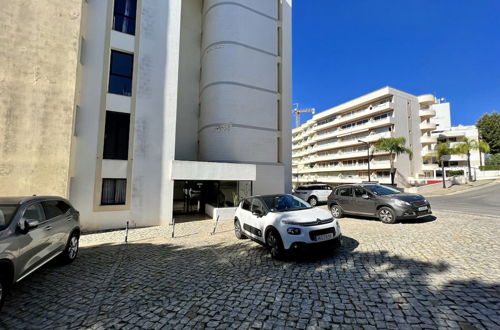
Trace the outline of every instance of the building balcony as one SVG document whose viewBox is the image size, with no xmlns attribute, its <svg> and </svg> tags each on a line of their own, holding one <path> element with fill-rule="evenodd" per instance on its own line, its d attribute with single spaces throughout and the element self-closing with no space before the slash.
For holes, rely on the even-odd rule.
<svg viewBox="0 0 500 330">
<path fill-rule="evenodd" d="M 327 129 L 347 123 L 358 119 L 365 118 L 368 116 L 373 116 L 382 113 L 386 112 L 391 109 L 394 109 L 394 102 L 387 102 L 373 107 L 372 108 L 368 107 L 363 110 L 350 115 L 345 116 L 341 116 L 341 114 L 337 114 L 338 118 L 329 123 L 323 125 L 319 125 L 313 128 L 314 131 L 318 131 Z M 339 130 L 336 131 L 339 132 Z"/>
<path fill-rule="evenodd" d="M 318 152 L 331 149 L 335 149 L 345 147 L 360 145 L 363 144 L 357 141 L 360 139 L 366 142 L 372 143 L 377 141 L 382 138 L 386 138 L 391 136 L 391 132 L 385 132 L 383 133 L 371 133 L 366 136 L 362 137 L 357 137 L 353 139 L 346 141 L 334 142 L 327 144 L 317 146 L 311 149 L 310 153 Z M 385 120 L 379 120 L 384 122 Z M 393 119 L 391 118 L 385 118 L 388 119 Z"/>
<path fill-rule="evenodd" d="M 435 123 L 426 122 L 422 122 L 421 124 L 420 122 L 420 127 L 421 131 L 431 131 L 435 130 L 437 126 L 436 125 Z"/>
<path fill-rule="evenodd" d="M 300 182 L 311 182 L 334 183 L 339 183 L 337 184 L 346 183 L 360 183 L 368 180 L 368 176 L 348 175 L 303 175 L 298 178 Z M 391 182 L 390 176 L 376 176 L 373 172 L 370 179 L 373 181 L 377 181 L 383 184 L 387 184 Z"/>
<path fill-rule="evenodd" d="M 349 165 L 337 164 L 339 165 L 323 166 L 317 166 L 310 168 L 305 167 L 300 173 L 311 173 L 334 172 L 344 172 L 357 171 L 361 170 L 362 171 L 367 170 L 368 166 L 367 164 L 361 164 Z M 370 170 L 381 170 L 390 169 L 390 161 L 374 161 L 370 163 Z"/>
<path fill-rule="evenodd" d="M 439 165 L 437 164 L 423 164 L 422 166 L 422 170 L 425 171 L 430 171 L 439 169 Z"/>
<path fill-rule="evenodd" d="M 436 137 L 424 135 L 424 136 L 421 137 L 420 141 L 422 145 L 432 144 L 436 144 L 437 143 L 437 139 Z"/>
<path fill-rule="evenodd" d="M 425 110 L 420 110 L 419 113 L 420 117 L 424 119 L 431 118 L 436 116 L 436 111 L 431 109 L 423 109 Z"/>
<path fill-rule="evenodd" d="M 428 106 L 436 103 L 436 99 L 434 95 L 430 94 L 423 94 L 425 95 L 418 96 L 418 101 L 420 105 L 424 106 Z"/>
</svg>

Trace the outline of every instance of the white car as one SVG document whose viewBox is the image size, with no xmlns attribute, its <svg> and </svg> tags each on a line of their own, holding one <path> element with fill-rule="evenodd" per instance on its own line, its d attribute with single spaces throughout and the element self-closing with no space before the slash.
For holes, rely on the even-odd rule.
<svg viewBox="0 0 500 330">
<path fill-rule="evenodd" d="M 327 202 L 328 198 L 332 191 L 332 187 L 326 184 L 312 184 L 308 185 L 300 185 L 293 191 L 293 195 L 302 199 L 307 202 L 313 206 L 316 206 L 320 202 Z"/>
<path fill-rule="evenodd" d="M 241 201 L 236 211 L 234 222 L 235 234 L 238 239 L 250 238 L 255 241 L 262 243 L 270 249 L 272 257 L 281 258 L 286 250 L 295 249 L 305 245 L 322 243 L 324 242 L 336 247 L 341 246 L 342 238 L 340 227 L 337 221 L 328 211 L 313 207 L 299 198 L 288 194 L 282 195 L 270 195 L 250 197 Z"/>
</svg>

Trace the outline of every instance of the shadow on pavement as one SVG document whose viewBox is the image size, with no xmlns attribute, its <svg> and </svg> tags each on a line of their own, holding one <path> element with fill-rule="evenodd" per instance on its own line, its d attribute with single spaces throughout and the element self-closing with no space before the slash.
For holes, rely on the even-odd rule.
<svg viewBox="0 0 500 330">
<path fill-rule="evenodd" d="M 427 262 L 403 257 L 387 251 L 368 252 L 360 250 L 356 240 L 346 237 L 344 247 L 332 253 L 326 251 L 320 258 L 313 254 L 299 256 L 296 261 L 277 261 L 270 258 L 266 249 L 247 241 L 199 246 L 184 246 L 172 244 L 121 244 L 82 248 L 79 257 L 73 264 L 63 267 L 52 265 L 43 268 L 16 286 L 8 297 L 0 316 L 0 328 L 117 328 L 128 327 L 161 328 L 250 327 L 303 327 L 308 326 L 329 327 L 333 324 L 346 324 L 358 327 L 369 325 L 378 328 L 401 328 L 417 325 L 430 328 L 466 328 L 477 327 L 494 328 L 499 326 L 500 287 L 476 281 L 448 280 L 454 277 L 448 264 Z M 437 275 L 442 281 L 442 285 L 437 285 L 433 279 Z"/>
<path fill-rule="evenodd" d="M 399 220 L 394 224 L 422 224 L 430 222 L 437 220 L 438 219 L 434 215 L 430 215 L 425 217 L 414 219 L 405 219 Z M 347 218 L 369 221 L 380 222 L 379 218 L 372 217 L 353 215 L 349 215 L 344 216 Z M 339 221 L 342 221 L 342 218 L 340 218 Z"/>
</svg>

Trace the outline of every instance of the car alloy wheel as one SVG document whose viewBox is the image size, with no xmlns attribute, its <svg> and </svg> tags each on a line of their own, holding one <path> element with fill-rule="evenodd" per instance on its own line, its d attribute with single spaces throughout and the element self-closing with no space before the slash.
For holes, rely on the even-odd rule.
<svg viewBox="0 0 500 330">
<path fill-rule="evenodd" d="M 395 216 L 392 210 L 386 207 L 384 207 L 379 210 L 379 219 L 384 223 L 386 223 L 391 224 L 395 222 Z"/>
<path fill-rule="evenodd" d="M 76 258 L 78 251 L 79 244 L 79 240 L 77 236 L 75 235 L 73 235 L 70 240 L 69 242 L 68 251 L 68 257 L 70 260 L 74 260 Z"/>
<path fill-rule="evenodd" d="M 270 251 L 272 257 L 278 259 L 282 257 L 283 251 L 281 240 L 278 234 L 273 230 L 272 230 L 268 233 L 266 241 Z"/>
<path fill-rule="evenodd" d="M 237 239 L 243 239 L 247 237 L 242 233 L 241 226 L 239 222 L 239 220 L 235 220 L 234 223 L 234 225 L 235 235 Z"/>
<path fill-rule="evenodd" d="M 340 209 L 337 205 L 333 205 L 331 208 L 331 213 L 334 218 L 340 218 L 342 214 L 341 210 Z"/>
<path fill-rule="evenodd" d="M 309 202 L 310 205 L 314 207 L 315 206 L 316 206 L 318 201 L 317 200 L 315 197 L 310 197 L 308 202 Z"/>
</svg>

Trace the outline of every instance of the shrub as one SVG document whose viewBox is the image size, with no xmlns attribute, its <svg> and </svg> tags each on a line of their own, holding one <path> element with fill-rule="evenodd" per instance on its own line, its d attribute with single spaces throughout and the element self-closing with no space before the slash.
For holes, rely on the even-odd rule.
<svg viewBox="0 0 500 330">
<path fill-rule="evenodd" d="M 464 171 L 462 170 L 450 170 L 446 172 L 448 177 L 451 176 L 455 176 L 464 175 Z"/>
<path fill-rule="evenodd" d="M 495 170 L 500 170 L 500 165 L 483 165 L 485 166 L 480 166 L 480 170 L 482 171 Z"/>
</svg>

